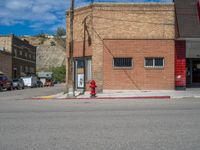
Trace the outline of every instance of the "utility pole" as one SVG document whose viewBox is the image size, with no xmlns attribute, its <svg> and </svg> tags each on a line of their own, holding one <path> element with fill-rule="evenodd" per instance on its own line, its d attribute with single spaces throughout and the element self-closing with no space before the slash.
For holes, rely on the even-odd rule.
<svg viewBox="0 0 200 150">
<path fill-rule="evenodd" d="M 85 17 L 83 22 L 84 26 L 84 30 L 83 45 L 83 66 L 84 80 L 84 84 L 83 93 L 85 93 L 86 89 L 86 59 L 85 55 L 86 47 L 86 29 L 87 31 L 86 27 L 87 29 L 86 22 L 87 17 Z"/>
<path fill-rule="evenodd" d="M 69 51 L 68 69 L 68 86 L 67 84 L 68 97 L 74 97 L 75 95 L 75 88 L 73 79 L 72 75 L 73 77 L 73 59 L 74 61 L 73 57 L 74 45 L 73 33 L 74 17 L 74 0 L 71 0 L 70 15 L 70 36 Z"/>
</svg>

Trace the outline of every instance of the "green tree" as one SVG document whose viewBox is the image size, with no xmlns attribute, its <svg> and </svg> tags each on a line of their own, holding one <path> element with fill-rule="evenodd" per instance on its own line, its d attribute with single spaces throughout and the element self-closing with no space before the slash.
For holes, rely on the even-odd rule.
<svg viewBox="0 0 200 150">
<path fill-rule="evenodd" d="M 66 34 L 66 30 L 62 27 L 58 27 L 56 33 L 57 38 L 58 37 L 65 36 Z"/>
<path fill-rule="evenodd" d="M 52 72 L 53 72 L 53 78 L 55 81 L 64 82 L 65 82 L 66 74 L 66 66 L 63 65 L 59 67 L 54 67 L 49 70 Z"/>
</svg>

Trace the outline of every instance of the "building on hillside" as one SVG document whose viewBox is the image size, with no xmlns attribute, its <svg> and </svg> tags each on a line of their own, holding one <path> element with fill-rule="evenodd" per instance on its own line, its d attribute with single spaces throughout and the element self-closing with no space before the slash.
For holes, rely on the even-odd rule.
<svg viewBox="0 0 200 150">
<path fill-rule="evenodd" d="M 144 90 L 149 89 L 154 90 L 161 89 L 165 90 L 174 89 L 175 78 L 174 77 L 174 59 L 175 55 L 174 51 L 175 43 L 175 18 L 174 3 L 137 3 L 119 4 L 111 3 L 105 4 L 95 3 L 88 6 L 76 9 L 74 19 L 74 55 L 73 53 L 74 61 L 74 80 L 76 89 L 83 88 L 81 82 L 84 78 L 84 74 L 83 67 L 84 67 L 83 58 L 87 58 L 85 62 L 86 68 L 85 78 L 88 87 L 89 80 L 94 79 L 97 83 L 98 91 L 107 90 Z M 67 34 L 67 47 L 69 47 L 70 34 L 69 19 L 70 17 L 68 12 L 67 14 Z M 67 51 L 67 56 L 69 59 L 69 51 Z M 85 49 L 84 46 L 84 40 L 85 42 Z"/>
<path fill-rule="evenodd" d="M 3 51 L 8 54 L 11 55 L 11 62 L 9 61 L 10 64 L 7 66 L 11 69 L 8 70 L 11 70 L 11 75 L 4 73 L 12 78 L 18 78 L 22 76 L 33 75 L 35 75 L 36 69 L 36 47 L 29 44 L 29 42 L 25 40 L 22 40 L 17 37 L 13 35 L 9 35 L 7 36 L 0 36 L 0 47 L 2 47 Z M 0 59 L 1 66 L 3 69 L 0 68 L 0 70 L 4 70 L 6 68 L 8 69 L 6 66 L 8 59 Z"/>
<path fill-rule="evenodd" d="M 198 12 L 200 13 L 200 7 L 199 0 L 175 0 L 176 12 L 177 24 L 177 28 L 176 51 L 176 72 L 175 70 L 176 76 L 176 87 L 180 89 L 184 89 L 187 87 L 200 87 L 200 14 L 198 14 Z"/>
</svg>

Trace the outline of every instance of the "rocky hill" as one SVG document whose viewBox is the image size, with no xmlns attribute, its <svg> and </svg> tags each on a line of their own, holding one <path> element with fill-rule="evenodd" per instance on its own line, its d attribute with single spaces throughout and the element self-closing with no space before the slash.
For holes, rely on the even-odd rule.
<svg viewBox="0 0 200 150">
<path fill-rule="evenodd" d="M 37 54 L 36 61 L 36 65 L 37 71 L 47 71 L 49 68 L 54 67 L 59 67 L 63 65 L 65 65 L 66 57 L 65 39 L 61 38 L 57 38 L 39 37 L 23 37 L 23 39 L 25 39 L 29 41 L 29 43 L 37 47 L 37 49 L 36 56 Z"/>
</svg>

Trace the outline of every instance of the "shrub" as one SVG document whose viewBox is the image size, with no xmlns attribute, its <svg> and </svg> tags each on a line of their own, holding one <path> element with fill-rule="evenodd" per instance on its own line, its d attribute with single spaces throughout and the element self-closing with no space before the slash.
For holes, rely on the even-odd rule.
<svg viewBox="0 0 200 150">
<path fill-rule="evenodd" d="M 52 72 L 53 72 L 53 78 L 55 81 L 64 82 L 65 82 L 66 74 L 66 67 L 63 65 L 59 67 L 54 67 L 49 70 Z"/>
</svg>

